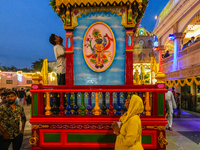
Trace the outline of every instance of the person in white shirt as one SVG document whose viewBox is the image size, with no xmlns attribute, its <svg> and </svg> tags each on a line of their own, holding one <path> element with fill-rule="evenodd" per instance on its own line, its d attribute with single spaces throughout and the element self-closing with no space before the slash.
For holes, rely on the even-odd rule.
<svg viewBox="0 0 200 150">
<path fill-rule="evenodd" d="M 51 34 L 50 39 L 49 37 L 49 41 L 53 46 L 54 44 L 54 51 L 55 57 L 57 61 L 57 81 L 58 85 L 65 85 L 66 68 L 66 55 L 65 50 L 66 48 L 62 45 L 63 41 L 62 37 L 58 36 L 54 34 Z"/>
<path fill-rule="evenodd" d="M 169 110 L 168 119 L 167 118 L 168 122 L 169 130 L 172 131 L 172 127 L 173 117 L 173 109 L 176 109 L 176 105 L 174 97 L 172 92 L 170 91 L 168 86 L 166 86 L 164 87 L 168 90 L 167 91 L 165 94 L 165 101 L 168 101 L 169 106 Z"/>
</svg>

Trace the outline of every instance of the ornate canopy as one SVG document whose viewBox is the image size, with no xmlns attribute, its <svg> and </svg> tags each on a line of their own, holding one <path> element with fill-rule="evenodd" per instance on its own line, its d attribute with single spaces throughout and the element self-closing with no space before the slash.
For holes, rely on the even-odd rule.
<svg viewBox="0 0 200 150">
<path fill-rule="evenodd" d="M 144 0 L 56 0 L 56 5 L 57 7 L 61 5 L 62 4 L 66 5 L 67 7 L 68 5 L 75 6 L 80 6 L 83 5 L 81 6 L 85 5 L 83 6 L 92 5 L 108 5 L 106 4 L 113 5 L 120 5 L 130 3 L 136 2 L 142 4 Z"/>
<path fill-rule="evenodd" d="M 65 30 L 72 30 L 76 27 L 78 26 L 77 17 L 81 17 L 82 14 L 86 14 L 92 12 L 96 12 L 100 11 L 105 12 L 117 13 L 119 15 L 117 16 L 122 16 L 121 24 L 126 28 L 135 28 L 135 32 L 143 16 L 149 0 L 50 0 L 50 4 L 54 10 L 61 19 L 63 23 L 63 26 Z"/>
</svg>

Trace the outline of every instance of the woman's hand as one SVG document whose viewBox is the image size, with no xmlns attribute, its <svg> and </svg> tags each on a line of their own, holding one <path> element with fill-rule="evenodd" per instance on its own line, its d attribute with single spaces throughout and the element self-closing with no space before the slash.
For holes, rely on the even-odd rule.
<svg viewBox="0 0 200 150">
<path fill-rule="evenodd" d="M 120 128 L 118 126 L 117 122 L 113 122 L 111 126 L 111 127 L 114 131 L 116 135 L 119 135 L 120 133 Z"/>
</svg>

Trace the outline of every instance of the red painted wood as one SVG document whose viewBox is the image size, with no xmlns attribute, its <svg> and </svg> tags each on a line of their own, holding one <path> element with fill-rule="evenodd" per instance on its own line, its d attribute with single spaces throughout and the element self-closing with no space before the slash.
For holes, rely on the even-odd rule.
<svg viewBox="0 0 200 150">
<path fill-rule="evenodd" d="M 58 114 L 63 115 L 64 115 L 64 110 L 65 110 L 64 106 L 63 93 L 61 91 L 60 96 L 60 108 L 59 106 L 60 113 Z"/>
<path fill-rule="evenodd" d="M 74 67 L 73 62 L 73 53 L 66 53 L 66 85 L 70 86 L 74 85 L 74 72 L 73 65 Z"/>
<path fill-rule="evenodd" d="M 142 130 L 142 135 L 151 135 L 152 138 L 151 143 L 152 144 L 142 144 L 143 148 L 146 149 L 157 149 L 157 130 Z"/>
<path fill-rule="evenodd" d="M 133 85 L 133 52 L 128 52 L 127 50 L 126 55 L 126 61 L 125 76 L 125 84 L 128 85 Z"/>
<path fill-rule="evenodd" d="M 154 91 L 152 94 L 152 108 L 150 109 L 153 109 L 153 115 L 156 115 L 156 110 L 155 106 L 156 100 L 156 93 Z"/>
<path fill-rule="evenodd" d="M 67 51 L 66 56 L 66 85 L 70 85 L 70 86 L 74 85 L 74 70 L 73 66 L 74 68 L 73 61 L 73 32 L 66 32 L 66 35 L 70 35 L 66 37 L 66 53 Z M 68 40 L 70 40 L 71 44 L 70 48 L 68 48 Z M 70 52 L 72 53 L 69 53 Z"/>
<path fill-rule="evenodd" d="M 114 115 L 113 109 L 114 111 L 113 102 L 113 92 L 110 92 L 110 104 L 108 109 L 110 110 L 109 113 L 110 116 Z"/>
<path fill-rule="evenodd" d="M 115 143 L 107 143 L 89 142 L 67 142 L 67 134 L 100 134 L 104 135 L 109 134 L 114 134 L 113 131 L 114 130 L 70 130 L 64 129 L 60 130 L 56 129 L 40 129 L 40 134 L 39 134 L 41 138 L 40 142 L 40 146 L 44 147 L 48 146 L 55 147 L 88 147 L 93 147 L 100 148 L 98 147 L 105 148 L 114 148 Z M 44 134 L 61 134 L 61 141 L 59 142 L 51 142 L 45 143 L 44 140 Z"/>
<path fill-rule="evenodd" d="M 42 86 L 39 88 L 37 89 L 89 89 L 87 88 L 94 89 L 126 89 L 128 88 L 135 89 L 154 88 L 156 89 L 158 87 L 155 85 L 70 85 L 72 86 L 64 85 L 57 86 L 53 85 L 44 86 L 46 85 Z"/>
<path fill-rule="evenodd" d="M 43 89 L 31 90 L 32 93 L 43 92 L 41 93 L 48 92 L 52 92 L 57 93 L 62 92 L 66 93 L 71 92 L 162 92 L 166 90 L 164 89 L 116 89 L 112 88 L 114 89 Z"/>
</svg>

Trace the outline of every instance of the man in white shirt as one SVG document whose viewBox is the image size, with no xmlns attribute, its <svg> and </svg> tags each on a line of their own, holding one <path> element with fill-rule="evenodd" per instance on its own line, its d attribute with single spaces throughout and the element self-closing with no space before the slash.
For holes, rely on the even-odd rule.
<svg viewBox="0 0 200 150">
<path fill-rule="evenodd" d="M 172 131 L 172 127 L 173 117 L 173 109 L 176 109 L 176 105 L 175 100 L 173 94 L 169 89 L 168 86 L 166 86 L 164 87 L 168 90 L 165 94 L 165 101 L 168 101 L 169 107 L 168 122 L 169 130 Z"/>
<path fill-rule="evenodd" d="M 66 68 L 66 55 L 65 50 L 66 48 L 62 45 L 63 41 L 62 37 L 58 36 L 54 34 L 51 34 L 50 39 L 49 37 L 49 41 L 53 46 L 54 44 L 54 51 L 55 57 L 57 61 L 57 81 L 58 85 L 65 85 Z"/>
</svg>

